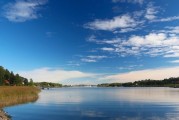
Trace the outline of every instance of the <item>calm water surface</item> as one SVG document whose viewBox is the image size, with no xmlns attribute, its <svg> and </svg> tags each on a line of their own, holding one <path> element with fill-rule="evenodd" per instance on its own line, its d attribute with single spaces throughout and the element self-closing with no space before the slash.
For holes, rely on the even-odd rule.
<svg viewBox="0 0 179 120">
<path fill-rule="evenodd" d="M 5 109 L 13 118 L 13 120 L 179 120 L 179 89 L 171 88 L 60 88 L 58 89 L 43 90 L 40 94 L 40 98 L 34 103 L 32 103 L 5 108 Z"/>
</svg>

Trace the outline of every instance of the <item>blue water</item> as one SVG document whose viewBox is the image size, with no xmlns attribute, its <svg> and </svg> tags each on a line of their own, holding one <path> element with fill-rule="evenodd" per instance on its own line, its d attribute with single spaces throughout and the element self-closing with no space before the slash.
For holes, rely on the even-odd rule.
<svg viewBox="0 0 179 120">
<path fill-rule="evenodd" d="M 59 88 L 57 89 L 43 90 L 40 94 L 39 98 L 36 102 L 27 104 L 9 107 L 5 108 L 5 111 L 11 115 L 13 120 L 179 120 L 179 89 L 171 88 Z"/>
</svg>

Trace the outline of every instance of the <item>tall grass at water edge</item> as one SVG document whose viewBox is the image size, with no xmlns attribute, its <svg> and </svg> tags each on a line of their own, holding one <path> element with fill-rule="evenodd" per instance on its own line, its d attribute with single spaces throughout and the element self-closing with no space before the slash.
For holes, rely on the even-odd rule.
<svg viewBox="0 0 179 120">
<path fill-rule="evenodd" d="M 0 108 L 1 108 L 13 105 L 25 103 L 29 102 L 33 102 L 37 100 L 38 98 L 38 94 L 40 91 L 41 90 L 35 87 L 19 86 L 2 86 L 4 87 L 0 87 Z"/>
</svg>

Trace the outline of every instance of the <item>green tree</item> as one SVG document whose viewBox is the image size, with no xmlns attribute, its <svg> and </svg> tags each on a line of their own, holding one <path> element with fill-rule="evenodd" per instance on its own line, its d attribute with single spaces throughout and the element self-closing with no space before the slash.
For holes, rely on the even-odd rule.
<svg viewBox="0 0 179 120">
<path fill-rule="evenodd" d="M 10 85 L 23 85 L 23 81 L 25 85 L 28 85 L 28 80 L 27 79 L 22 77 L 18 74 L 15 75 L 11 70 L 11 73 L 8 69 L 4 69 L 4 67 L 0 66 L 0 86 L 5 85 L 9 85 L 10 82 Z M 9 83 L 6 82 L 10 81 L 9 82 Z M 32 82 L 33 84 L 33 81 Z"/>
<path fill-rule="evenodd" d="M 5 72 L 4 68 L 1 66 L 0 67 L 0 85 L 3 85 L 4 78 Z"/>
<path fill-rule="evenodd" d="M 6 69 L 5 71 L 5 75 L 4 76 L 5 80 L 10 80 L 10 74 L 9 70 Z"/>
<path fill-rule="evenodd" d="M 13 72 L 11 70 L 10 77 L 10 83 L 11 85 L 15 85 L 15 76 Z"/>
<path fill-rule="evenodd" d="M 20 76 L 18 75 L 20 74 L 16 74 L 15 76 L 15 80 L 14 83 L 19 86 L 22 85 L 22 81 L 23 82 Z"/>
<path fill-rule="evenodd" d="M 24 78 L 24 82 L 23 80 L 25 86 L 28 86 L 29 82 L 28 84 L 28 79 Z"/>
<path fill-rule="evenodd" d="M 31 79 L 30 78 L 29 86 L 33 86 L 34 84 L 33 80 Z"/>
</svg>

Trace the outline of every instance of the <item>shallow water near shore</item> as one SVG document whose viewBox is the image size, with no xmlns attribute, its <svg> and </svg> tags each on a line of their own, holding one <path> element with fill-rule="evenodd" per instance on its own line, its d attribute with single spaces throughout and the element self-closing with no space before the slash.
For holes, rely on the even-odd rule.
<svg viewBox="0 0 179 120">
<path fill-rule="evenodd" d="M 10 114 L 13 120 L 73 120 L 92 120 L 90 119 L 97 120 L 145 120 L 179 120 L 179 89 L 177 88 L 125 88 L 119 87 L 121 88 L 59 88 L 47 90 L 42 90 L 40 94 L 39 93 L 39 98 L 36 102 L 27 104 L 14 106 L 3 109 Z"/>
</svg>

